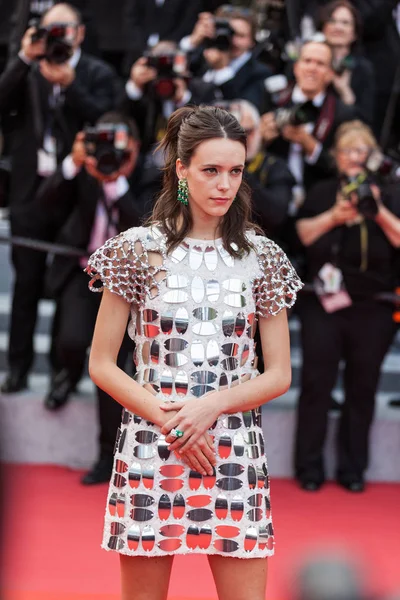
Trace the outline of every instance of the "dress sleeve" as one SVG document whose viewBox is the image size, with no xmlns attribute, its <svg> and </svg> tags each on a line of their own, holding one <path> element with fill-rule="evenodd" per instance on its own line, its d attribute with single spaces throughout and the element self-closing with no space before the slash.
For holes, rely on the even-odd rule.
<svg viewBox="0 0 400 600">
<path fill-rule="evenodd" d="M 120 295 L 129 303 L 135 303 L 140 304 L 143 299 L 143 279 L 145 275 L 147 261 L 143 260 L 143 256 L 137 250 L 137 244 L 142 248 L 140 242 L 136 242 L 128 238 L 124 232 L 104 242 L 106 243 L 95 251 L 90 257 L 85 271 L 91 278 L 89 285 L 89 289 L 94 292 L 101 292 L 106 288 L 112 292 Z"/>
<path fill-rule="evenodd" d="M 256 303 L 256 313 L 260 316 L 265 317 L 278 314 L 282 309 L 292 307 L 296 300 L 297 292 L 304 286 L 287 256 L 277 244 L 267 238 L 260 238 L 257 251 L 258 262 L 261 270 L 261 276 L 253 280 L 253 291 Z"/>
</svg>

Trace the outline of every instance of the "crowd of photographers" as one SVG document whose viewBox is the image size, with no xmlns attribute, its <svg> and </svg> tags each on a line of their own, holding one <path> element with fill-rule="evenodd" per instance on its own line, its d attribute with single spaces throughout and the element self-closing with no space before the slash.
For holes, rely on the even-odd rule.
<svg viewBox="0 0 400 600">
<path fill-rule="evenodd" d="M 337 448 L 337 481 L 352 492 L 363 491 L 368 458 L 368 441 L 381 365 L 396 333 L 394 291 L 400 283 L 400 184 L 397 177 L 400 135 L 397 105 L 400 82 L 400 44 L 397 0 L 374 0 L 294 2 L 290 8 L 278 2 L 245 2 L 246 6 L 188 0 L 126 0 L 119 9 L 106 2 L 60 2 L 19 0 L 0 43 L 0 60 L 5 64 L 0 79 L 0 109 L 2 117 L 1 202 L 8 210 L 12 236 L 33 239 L 32 245 L 13 244 L 11 254 L 15 275 L 9 337 L 8 370 L 0 391 L 6 395 L 26 389 L 34 357 L 33 340 L 39 301 L 45 294 L 57 303 L 52 330 L 50 387 L 44 402 L 49 411 L 63 408 L 83 375 L 100 296 L 89 293 L 83 268 L 88 255 L 112 235 L 143 222 L 161 185 L 162 154 L 154 150 L 174 109 L 187 104 L 218 104 L 235 114 L 248 134 L 247 179 L 253 191 L 254 220 L 288 252 L 308 286 L 296 305 L 302 328 L 303 364 L 296 433 L 295 474 L 303 489 L 317 491 L 325 480 L 323 449 L 333 390 L 341 361 L 345 364 L 343 383 L 345 399 L 341 412 Z M 100 436 L 98 461 L 82 481 L 87 484 L 106 481 L 111 471 L 114 440 L 120 419 L 119 405 L 98 389 Z M 120 351 L 119 364 L 129 369 L 133 343 L 127 336 Z M 43 242 L 57 244 L 45 253 Z"/>
</svg>

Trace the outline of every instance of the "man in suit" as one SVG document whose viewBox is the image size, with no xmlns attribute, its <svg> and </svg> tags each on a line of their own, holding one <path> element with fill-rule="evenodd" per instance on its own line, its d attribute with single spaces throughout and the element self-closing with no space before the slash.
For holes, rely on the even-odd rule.
<svg viewBox="0 0 400 600">
<path fill-rule="evenodd" d="M 192 31 L 198 15 L 202 7 L 202 0 L 126 0 L 125 17 L 126 33 L 128 41 L 128 61 L 130 66 L 139 58 L 148 47 L 152 49 L 160 40 L 170 40 L 178 43 L 181 39 Z"/>
<path fill-rule="evenodd" d="M 121 147 L 121 130 L 125 147 L 123 152 L 99 145 L 94 155 L 88 155 L 85 131 L 78 133 L 71 152 L 53 174 L 40 187 L 34 202 L 38 211 L 57 212 L 61 204 L 68 215 L 57 237 L 58 243 L 77 247 L 89 255 L 107 240 L 119 232 L 140 224 L 142 209 L 129 180 L 135 168 L 139 149 L 139 141 L 137 129 L 134 123 L 119 113 L 112 112 L 104 115 L 97 122 L 96 128 L 112 127 L 118 137 L 118 147 Z M 64 405 L 81 376 L 85 366 L 87 350 L 91 343 L 96 318 L 101 295 L 88 292 L 89 278 L 83 270 L 87 263 L 87 257 L 82 259 L 76 257 L 56 255 L 49 266 L 48 276 L 50 292 L 57 302 L 57 326 L 54 344 L 58 362 L 65 373 L 62 385 L 52 385 L 45 402 L 56 409 Z M 101 390 L 97 388 L 99 427 L 99 457 L 92 469 L 83 479 L 83 483 L 90 484 L 108 480 L 111 473 L 114 443 L 121 416 L 121 406 Z M 123 369 L 129 352 L 132 361 L 133 342 L 127 336 L 122 345 L 118 363 Z M 115 156 L 115 166 L 102 168 L 101 156 L 105 154 Z"/>
<path fill-rule="evenodd" d="M 201 75 L 204 81 L 214 83 L 220 91 L 224 99 L 229 100 L 241 98 L 250 101 L 259 111 L 262 105 L 264 91 L 263 82 L 271 73 L 270 69 L 253 56 L 255 44 L 256 25 L 252 13 L 249 9 L 224 6 L 216 11 L 216 16 L 226 21 L 231 29 L 230 47 L 223 48 L 215 40 L 217 32 L 215 25 L 215 17 L 210 13 L 201 13 L 192 34 L 181 41 L 180 47 L 185 51 L 191 53 L 191 67 L 197 75 Z"/>
<path fill-rule="evenodd" d="M 142 142 L 140 159 L 142 174 L 140 180 L 142 200 L 146 197 L 149 210 L 153 199 L 160 189 L 162 173 L 160 169 L 163 165 L 163 155 L 159 152 L 154 152 L 155 145 L 164 135 L 168 119 L 174 110 L 188 104 L 208 104 L 217 98 L 215 86 L 211 83 L 204 82 L 199 78 L 192 78 L 187 75 L 184 56 L 179 56 L 179 73 L 166 77 L 164 72 L 151 65 L 150 61 L 157 62 L 158 57 L 163 63 L 165 59 L 173 59 L 177 51 L 177 43 L 170 41 L 161 41 L 151 50 L 150 55 L 139 58 L 132 67 L 130 77 L 125 86 L 125 92 L 121 101 L 121 108 L 123 112 L 131 117 L 138 125 Z"/>
<path fill-rule="evenodd" d="M 276 78 L 267 79 L 266 87 L 271 90 L 265 95 L 264 113 L 261 120 L 261 130 L 264 141 L 270 152 L 287 160 L 290 169 L 297 183 L 294 190 L 294 203 L 292 211 L 302 202 L 305 190 L 321 179 L 332 173 L 334 166 L 329 150 L 333 143 L 335 132 L 340 123 L 356 118 L 354 109 L 341 103 L 329 88 L 334 75 L 332 68 L 332 50 L 324 41 L 310 41 L 303 44 L 298 61 L 294 65 L 295 82 L 282 87 L 276 92 L 271 91 L 276 82 Z M 298 125 L 288 124 L 278 127 L 276 109 L 288 109 L 308 103 L 312 103 L 309 122 Z"/>
<path fill-rule="evenodd" d="M 10 214 L 11 234 L 51 241 L 63 220 L 62 209 L 57 215 L 57 219 L 52 221 L 48 215 L 35 211 L 31 201 L 42 180 L 52 173 L 70 150 L 76 133 L 87 123 L 93 123 L 102 114 L 114 106 L 117 93 L 114 73 L 108 65 L 82 52 L 80 47 L 85 33 L 79 14 L 73 6 L 58 3 L 45 14 L 41 23 L 43 27 L 50 27 L 52 23 L 66 23 L 71 38 L 67 45 L 70 50 L 71 57 L 61 64 L 55 64 L 43 57 L 47 53 L 45 40 L 31 41 L 36 29 L 29 28 L 23 38 L 20 52 L 10 63 L 0 79 L 0 110 L 15 111 L 11 147 L 12 165 L 10 199 Z M 38 302 L 42 295 L 46 260 L 46 253 L 14 246 L 12 253 L 12 259 L 15 272 L 8 355 L 9 371 L 1 387 L 2 393 L 12 393 L 24 389 L 27 384 L 27 376 L 33 361 L 33 336 L 37 315 Z"/>
</svg>

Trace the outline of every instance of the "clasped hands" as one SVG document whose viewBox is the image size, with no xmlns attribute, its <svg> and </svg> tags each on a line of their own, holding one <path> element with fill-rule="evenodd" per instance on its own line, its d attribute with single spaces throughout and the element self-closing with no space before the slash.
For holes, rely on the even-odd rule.
<svg viewBox="0 0 400 600">
<path fill-rule="evenodd" d="M 216 460 L 213 438 L 207 431 L 217 419 L 220 413 L 214 392 L 208 396 L 194 400 L 162 403 L 160 407 L 165 413 L 165 421 L 160 431 L 166 436 L 170 451 L 175 451 L 179 457 L 192 469 L 197 471 L 204 475 L 212 475 Z M 178 438 L 171 434 L 172 428 L 183 432 L 183 436 Z"/>
</svg>

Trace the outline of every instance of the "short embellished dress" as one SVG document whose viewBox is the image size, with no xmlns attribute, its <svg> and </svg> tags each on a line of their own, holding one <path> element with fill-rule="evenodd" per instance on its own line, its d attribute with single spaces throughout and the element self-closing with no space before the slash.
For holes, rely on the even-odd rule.
<svg viewBox="0 0 400 600">
<path fill-rule="evenodd" d="M 284 252 L 268 238 L 247 233 L 255 249 L 240 259 L 233 258 L 224 247 L 221 239 L 203 241 L 187 238 L 169 254 L 166 248 L 166 238 L 160 226 L 132 228 L 109 240 L 90 257 L 87 270 L 92 277 L 90 289 L 101 291 L 104 287 L 124 297 L 132 306 L 128 332 L 135 342 L 136 381 L 154 394 L 158 400 L 201 401 L 202 395 L 240 385 L 246 395 L 246 381 L 258 376 L 254 340 L 258 316 L 271 316 L 292 305 L 302 284 Z M 271 517 L 270 490 L 261 419 L 261 410 L 257 409 L 221 415 L 209 431 L 214 439 L 217 462 L 213 475 L 203 475 L 191 469 L 171 452 L 158 426 L 125 409 L 116 442 L 113 471 L 109 487 L 102 548 L 133 556 L 201 553 L 246 558 L 271 556 L 274 551 L 274 535 Z"/>
</svg>

